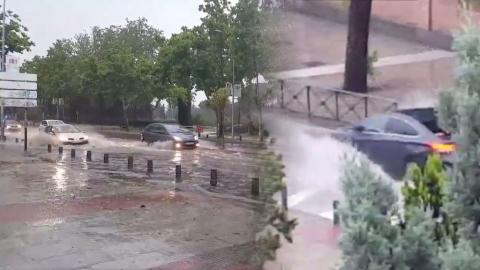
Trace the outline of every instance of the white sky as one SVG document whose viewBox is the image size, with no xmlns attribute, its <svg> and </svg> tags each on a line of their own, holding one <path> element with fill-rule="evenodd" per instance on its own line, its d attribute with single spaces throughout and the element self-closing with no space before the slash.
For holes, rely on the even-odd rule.
<svg viewBox="0 0 480 270">
<path fill-rule="evenodd" d="M 7 0 L 6 8 L 13 11 L 19 15 L 23 22 L 29 29 L 29 35 L 36 45 L 33 49 L 20 57 L 24 59 L 29 59 L 35 55 L 44 55 L 46 51 L 55 40 L 63 38 L 70 38 L 79 33 L 88 32 L 94 26 L 106 26 L 124 24 L 126 18 L 133 19 L 141 17 L 147 18 L 150 24 L 163 31 L 168 36 L 173 33 L 178 32 L 182 26 L 191 26 L 200 24 L 202 13 L 198 11 L 198 7 L 202 0 Z"/>
</svg>

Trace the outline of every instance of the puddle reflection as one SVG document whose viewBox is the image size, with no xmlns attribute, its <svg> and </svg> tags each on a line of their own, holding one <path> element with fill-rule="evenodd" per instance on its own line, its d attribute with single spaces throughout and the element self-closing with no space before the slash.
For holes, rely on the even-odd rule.
<svg viewBox="0 0 480 270">
<path fill-rule="evenodd" d="M 176 163 L 180 163 L 182 160 L 182 151 L 175 151 L 174 157 L 173 157 L 172 161 Z"/>
<path fill-rule="evenodd" d="M 66 156 L 62 155 L 61 159 L 58 161 L 55 167 L 55 173 L 52 178 L 54 180 L 55 186 L 55 190 L 58 191 L 65 191 L 66 189 L 66 182 L 68 178 L 67 173 L 65 167 L 61 164 L 65 162 Z"/>
</svg>

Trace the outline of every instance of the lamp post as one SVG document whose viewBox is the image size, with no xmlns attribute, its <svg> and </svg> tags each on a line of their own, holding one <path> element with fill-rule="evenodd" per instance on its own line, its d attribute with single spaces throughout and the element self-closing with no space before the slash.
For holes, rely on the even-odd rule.
<svg viewBox="0 0 480 270">
<path fill-rule="evenodd" d="M 1 58 L 2 56 L 1 63 L 1 71 L 4 72 L 6 71 L 5 56 L 5 32 L 6 12 L 6 0 L 3 0 L 3 4 L 2 7 L 3 11 L 2 26 L 2 43 Z M 0 100 L 0 120 L 1 138 L 2 142 L 5 138 L 4 135 L 5 130 L 4 109 L 4 107 L 3 100 Z"/>
</svg>

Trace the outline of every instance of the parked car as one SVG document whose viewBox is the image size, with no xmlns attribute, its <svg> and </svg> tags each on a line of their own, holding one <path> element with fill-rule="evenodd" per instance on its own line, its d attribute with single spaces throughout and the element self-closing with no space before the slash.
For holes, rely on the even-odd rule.
<svg viewBox="0 0 480 270">
<path fill-rule="evenodd" d="M 156 142 L 172 142 L 172 146 L 177 149 L 184 148 L 196 148 L 199 143 L 198 138 L 193 132 L 178 125 L 172 124 L 153 123 L 148 125 L 147 125 L 141 133 L 141 141 L 145 141 L 149 144 Z"/>
<path fill-rule="evenodd" d="M 383 114 L 370 117 L 355 125 L 341 129 L 334 133 L 334 137 L 343 141 L 349 142 L 361 152 L 365 154 L 374 162 L 382 166 L 385 172 L 397 179 L 405 175 L 408 163 L 415 163 L 421 166 L 425 164 L 429 155 L 434 154 L 439 154 L 446 166 L 451 165 L 452 155 L 455 150 L 455 145 L 450 139 L 449 135 L 438 127 L 436 117 L 432 108 L 400 111 L 389 114 Z"/>
<path fill-rule="evenodd" d="M 53 126 L 66 124 L 61 120 L 43 120 L 40 125 L 39 127 L 39 131 L 45 131 L 45 128 L 49 126 Z"/>
<path fill-rule="evenodd" d="M 9 132 L 18 132 L 22 130 L 22 125 L 18 122 L 14 120 L 5 120 L 5 130 Z"/>
<path fill-rule="evenodd" d="M 55 141 L 59 142 L 61 144 L 89 144 L 89 139 L 87 135 L 75 126 L 67 124 L 58 124 L 60 125 L 48 126 L 46 127 L 44 132 L 51 136 L 53 136 Z"/>
</svg>

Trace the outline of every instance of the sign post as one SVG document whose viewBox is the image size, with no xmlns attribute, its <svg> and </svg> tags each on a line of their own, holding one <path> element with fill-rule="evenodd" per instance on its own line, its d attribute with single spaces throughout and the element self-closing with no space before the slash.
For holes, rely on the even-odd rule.
<svg viewBox="0 0 480 270">
<path fill-rule="evenodd" d="M 4 113 L 3 111 L 4 107 L 17 107 L 24 108 L 24 150 L 27 151 L 28 140 L 27 135 L 27 116 L 28 108 L 37 107 L 37 74 L 32 74 L 13 72 L 0 72 L 0 96 L 1 105 L 2 133 L 2 139 L 4 135 Z"/>
<path fill-rule="evenodd" d="M 0 123 L 1 133 L 0 138 L 2 142 L 5 141 L 5 128 L 4 111 L 4 103 L 3 99 L 0 98 Z"/>
</svg>

